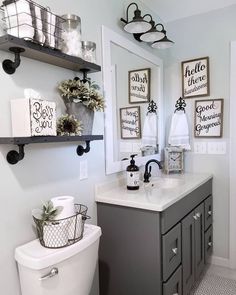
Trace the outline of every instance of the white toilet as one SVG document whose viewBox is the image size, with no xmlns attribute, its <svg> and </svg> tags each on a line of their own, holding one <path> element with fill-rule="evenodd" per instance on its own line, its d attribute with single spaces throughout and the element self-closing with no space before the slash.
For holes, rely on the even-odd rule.
<svg viewBox="0 0 236 295">
<path fill-rule="evenodd" d="M 41 246 L 38 240 L 35 240 L 19 247 L 15 251 L 15 258 L 18 264 L 21 288 L 22 295 L 89 295 L 97 262 L 99 241 L 101 234 L 101 228 L 93 225 L 85 225 L 84 236 L 82 240 L 70 246 L 59 249 L 48 249 Z"/>
</svg>

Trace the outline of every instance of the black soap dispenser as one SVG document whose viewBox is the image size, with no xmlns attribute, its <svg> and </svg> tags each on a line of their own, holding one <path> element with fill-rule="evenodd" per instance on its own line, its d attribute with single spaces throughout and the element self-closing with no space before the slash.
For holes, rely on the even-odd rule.
<svg viewBox="0 0 236 295">
<path fill-rule="evenodd" d="M 126 170 L 127 172 L 127 189 L 130 190 L 138 190 L 139 188 L 139 181 L 140 177 L 139 172 L 139 167 L 135 165 L 135 162 L 134 157 L 138 155 L 132 155 L 130 156 L 131 158 L 130 165 L 128 166 Z"/>
</svg>

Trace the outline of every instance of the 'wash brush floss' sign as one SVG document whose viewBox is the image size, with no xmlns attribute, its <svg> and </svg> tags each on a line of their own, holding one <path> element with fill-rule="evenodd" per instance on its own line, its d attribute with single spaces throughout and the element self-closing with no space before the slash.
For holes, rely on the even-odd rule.
<svg viewBox="0 0 236 295">
<path fill-rule="evenodd" d="M 201 58 L 185 61 L 182 62 L 182 94 L 184 98 L 207 96 L 209 95 L 209 59 L 208 57 L 205 57 Z"/>
<path fill-rule="evenodd" d="M 194 133 L 195 137 L 222 137 L 223 125 L 223 99 L 216 99 L 214 100 L 199 100 L 195 101 L 195 116 Z"/>
</svg>

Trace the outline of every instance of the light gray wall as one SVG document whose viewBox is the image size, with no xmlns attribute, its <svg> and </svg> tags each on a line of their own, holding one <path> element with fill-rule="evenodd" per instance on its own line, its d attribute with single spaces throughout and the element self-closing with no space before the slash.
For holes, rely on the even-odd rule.
<svg viewBox="0 0 236 295">
<path fill-rule="evenodd" d="M 175 46 L 166 52 L 165 65 L 165 75 L 166 121 L 167 133 L 171 116 L 173 112 L 175 102 L 181 95 L 181 61 L 200 57 L 209 56 L 210 62 L 210 97 L 201 97 L 204 99 L 224 98 L 224 131 L 222 139 L 193 139 L 193 121 L 194 103 L 195 99 L 187 99 L 187 115 L 189 120 L 191 133 L 191 144 L 195 141 L 225 141 L 227 144 L 227 153 L 224 155 L 201 155 L 187 152 L 185 157 L 186 171 L 197 172 L 208 172 L 213 173 L 214 177 L 213 185 L 214 201 L 214 255 L 219 257 L 228 258 L 229 254 L 229 160 L 228 153 L 229 131 L 229 86 L 230 40 L 236 40 L 235 20 L 236 16 L 236 5 L 230 7 L 204 14 L 168 23 L 167 28 L 171 33 L 175 42 Z"/>
<path fill-rule="evenodd" d="M 42 201 L 57 195 L 72 195 L 76 197 L 76 201 L 85 204 L 90 208 L 88 213 L 92 218 L 91 222 L 96 224 L 96 206 L 94 200 L 94 184 L 102 181 L 106 178 L 105 173 L 104 145 L 103 141 L 91 143 L 91 152 L 81 158 L 76 155 L 76 145 L 68 143 L 62 144 L 38 144 L 25 147 L 25 159 L 14 166 L 9 165 L 4 158 L 12 146 L 0 146 L 0 168 L 1 202 L 0 231 L 1 235 L 0 253 L 0 288 L 5 295 L 19 295 L 19 286 L 14 258 L 14 248 L 35 238 L 32 226 L 31 209 L 40 206 Z M 40 92 L 45 99 L 56 101 L 60 112 L 65 110 L 62 102 L 56 90 L 57 83 L 64 79 L 73 77 L 74 73 L 68 70 L 31 60 L 23 57 L 22 62 L 14 75 L 10 76 L 6 74 L 0 69 L 1 92 L 0 107 L 0 136 L 11 136 L 10 100 L 16 98 L 23 98 L 23 88 L 33 88 Z M 84 40 L 91 40 L 97 43 L 97 58 L 98 64 L 102 64 L 101 55 L 101 25 L 103 24 L 131 39 L 132 37 L 122 31 L 119 19 L 124 16 L 124 1 L 110 0 L 101 0 L 97 1 L 91 0 L 69 0 L 65 1 L 49 0 L 38 1 L 41 5 L 50 6 L 51 10 L 60 15 L 67 13 L 78 14 L 82 20 L 82 32 Z M 79 164 L 82 159 L 88 159 L 89 179 L 79 181 Z M 103 113 L 96 114 L 94 134 L 103 134 Z M 101 72 L 90 76 L 101 85 L 102 77 Z M 7 58 L 12 58 L 13 55 L 0 51 L 0 62 Z M 97 284 L 92 294 L 98 294 Z"/>
</svg>

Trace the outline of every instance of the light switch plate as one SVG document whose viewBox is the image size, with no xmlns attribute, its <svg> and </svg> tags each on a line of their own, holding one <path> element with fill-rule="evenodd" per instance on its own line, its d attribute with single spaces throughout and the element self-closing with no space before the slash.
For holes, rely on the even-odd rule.
<svg viewBox="0 0 236 295">
<path fill-rule="evenodd" d="M 206 154 L 207 152 L 207 143 L 205 142 L 194 142 L 194 153 L 199 154 Z"/>
<path fill-rule="evenodd" d="M 87 179 L 88 177 L 88 167 L 87 160 L 81 160 L 80 163 L 80 180 Z"/>
<path fill-rule="evenodd" d="M 208 154 L 226 154 L 226 142 L 222 141 L 223 142 L 208 142 Z"/>
</svg>

